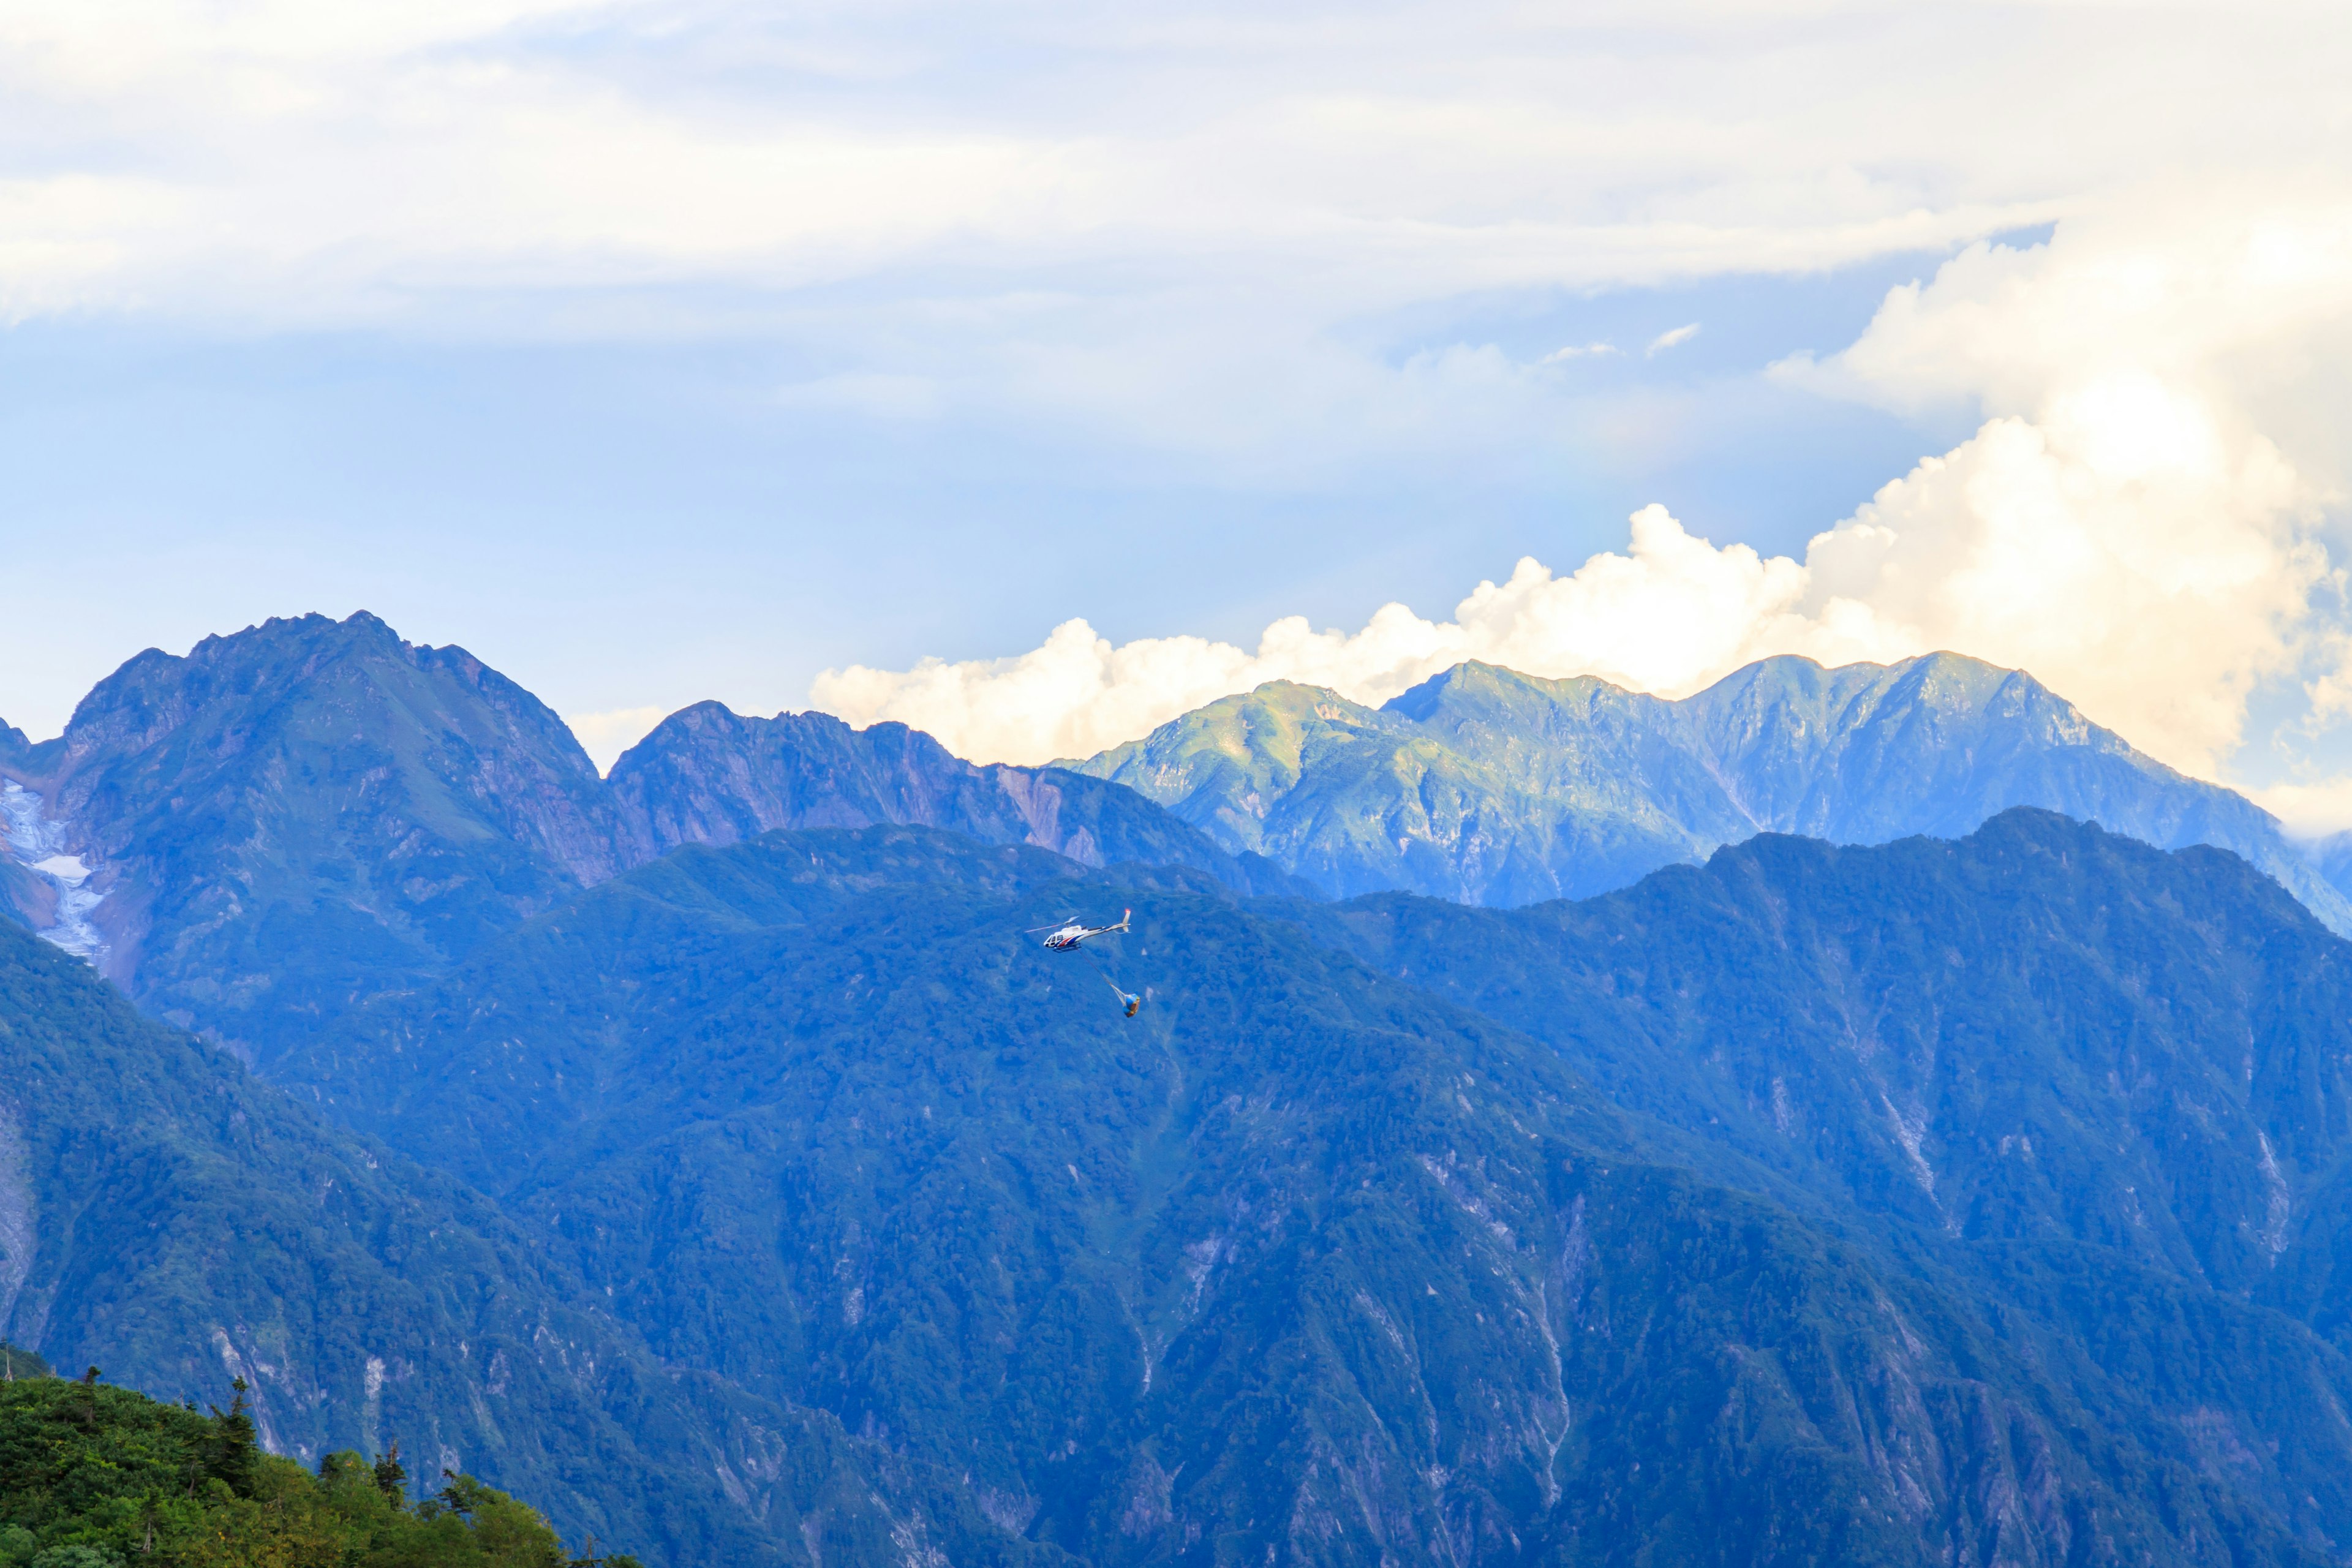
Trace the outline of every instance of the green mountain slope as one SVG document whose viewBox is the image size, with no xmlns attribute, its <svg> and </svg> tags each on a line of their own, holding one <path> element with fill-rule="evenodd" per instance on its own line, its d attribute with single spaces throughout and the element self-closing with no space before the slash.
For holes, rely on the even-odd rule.
<svg viewBox="0 0 2352 1568">
<path fill-rule="evenodd" d="M 2107 1391 L 2059 1310 L 2012 1321 L 1944 1264 L 1669 1165 L 1689 1141 L 1620 1114 L 1536 1041 L 1379 975 L 1226 898 L 1127 889 L 1046 855 L 901 829 L 772 835 L 723 850 L 688 849 L 611 882 L 488 947 L 426 998 L 387 1005 L 285 1064 L 339 1113 L 478 1182 L 595 1282 L 665 1356 L 835 1414 L 845 1427 L 961 1473 L 992 1519 L 1096 1562 L 1551 1563 L 2304 1562 L 2328 1539 L 2200 1464 L 2187 1436 L 2086 1401 Z M 1041 952 L 1024 927 L 1132 903 L 1138 930 L 1099 962 L 1147 1005 L 1126 1023 L 1093 959 Z M 2284 1324 L 2326 1387 L 2352 1388 L 2305 1331 Z M 1760 1194 L 1780 1178 L 1729 1152 Z"/>
<path fill-rule="evenodd" d="M 223 1402 L 233 1376 L 251 1383 L 254 1422 L 268 1448 L 310 1462 L 336 1447 L 379 1453 L 396 1436 L 422 1473 L 469 1469 L 542 1507 L 572 1539 L 587 1534 L 679 1564 L 799 1562 L 814 1542 L 875 1553 L 897 1533 L 952 1548 L 958 1561 L 1026 1561 L 948 1480 L 848 1437 L 837 1422 L 752 1395 L 716 1376 L 661 1363 L 570 1273 L 477 1195 L 377 1146 L 329 1129 L 221 1053 L 139 1016 L 85 965 L 15 928 L 0 926 L 0 1333 L 68 1366 L 96 1364 L 164 1398 Z"/>
<path fill-rule="evenodd" d="M 1390 889 L 1502 906 L 1598 893 L 1764 830 L 1873 844 L 1916 833 L 1958 835 L 2010 805 L 2042 805 L 2168 848 L 2206 842 L 2234 850 L 2279 879 L 2337 931 L 2352 930 L 2352 904 L 2267 814 L 2234 793 L 2183 776 L 2137 752 L 2027 676 L 1951 654 L 1829 670 L 1799 658 L 1760 660 L 1680 703 L 1624 691 L 1591 678 L 1547 681 L 1466 663 L 1372 710 L 1318 689 L 1277 683 L 1213 705 L 1074 767 L 1130 785 L 1236 850 L 1252 849 L 1343 896 Z"/>
</svg>

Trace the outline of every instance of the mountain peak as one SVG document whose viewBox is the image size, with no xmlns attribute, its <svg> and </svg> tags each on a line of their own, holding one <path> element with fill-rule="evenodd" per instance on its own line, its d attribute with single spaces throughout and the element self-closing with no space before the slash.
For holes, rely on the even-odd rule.
<svg viewBox="0 0 2352 1568">
<path fill-rule="evenodd" d="M 1549 680 L 1477 660 L 1455 665 L 1370 711 L 1307 688 L 1275 684 L 1204 708 L 1077 766 L 1157 799 L 1230 848 L 1255 850 L 1342 895 L 1399 888 L 1472 902 L 1511 904 L 1597 893 L 1766 830 L 1866 845 L 1917 834 L 1954 838 L 2009 806 L 2034 805 L 2092 820 L 2166 848 L 2207 842 L 2232 849 L 2282 882 L 2332 926 L 2352 930 L 2352 905 L 2252 802 L 2145 757 L 2028 674 L 1945 649 L 1894 662 L 1829 667 L 1798 655 L 1760 659 L 1677 701 L 1630 691 L 1591 676 Z"/>
</svg>

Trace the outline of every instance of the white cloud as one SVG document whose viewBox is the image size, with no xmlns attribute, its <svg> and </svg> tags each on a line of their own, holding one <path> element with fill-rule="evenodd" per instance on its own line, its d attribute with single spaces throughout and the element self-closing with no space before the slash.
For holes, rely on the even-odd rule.
<svg viewBox="0 0 2352 1568">
<path fill-rule="evenodd" d="M 1821 268 L 2033 220 L 2158 163 L 2305 156 L 2352 55 L 2352 28 L 2335 7 L 2159 7 L 2122 23 L 2102 7 L 2031 7 L 1994 31 L 1967 5 L 1526 8 L 1496 1 L 1262 12 L 1193 1 L 1152 12 L 1067 0 L 976 8 L 921 0 L 876 6 L 758 7 L 734 0 L 451 0 L 396 7 L 180 0 L 0 1 L 0 239 L 10 309 L 341 321 L 418 312 L 446 322 L 451 297 L 494 290 L 507 309 L 459 317 L 476 329 L 517 316 L 520 294 L 704 281 L 761 291 L 871 279 L 911 314 L 939 300 L 940 267 L 970 270 L 956 296 L 1145 301 L 1199 287 L 1253 287 L 1325 321 L 1409 301 L 1512 285 L 1581 287 Z M 2101 90 L 2107 79 L 2181 84 L 2162 93 Z M 2092 82 L 2069 63 L 2097 53 L 2112 68 Z"/>
<path fill-rule="evenodd" d="M 2309 840 L 2352 829 L 2352 780 L 2338 779 L 2316 784 L 2277 784 L 2246 791 L 2253 800 L 2278 817 L 2291 835 Z"/>
<path fill-rule="evenodd" d="M 1565 577 L 1527 559 L 1504 584 L 1483 584 L 1442 623 L 1391 604 L 1352 635 L 1277 621 L 1255 651 L 1184 637 L 1111 646 L 1075 621 L 1022 658 L 884 673 L 858 668 L 821 677 L 814 699 L 856 721 L 900 717 L 975 757 L 1026 761 L 1087 752 L 1141 733 L 1202 701 L 1274 678 L 1306 680 L 1375 702 L 1462 658 L 1480 658 L 1541 675 L 1595 674 L 1636 689 L 1679 696 L 1767 652 L 1881 661 L 1943 647 L 2027 669 L 2150 752 L 2196 773 L 2218 774 L 2241 744 L 2249 699 L 2267 683 L 2302 679 L 2315 721 L 2352 709 L 2352 669 L 2325 535 L 2347 447 L 2336 424 L 2311 420 L 2276 439 L 2263 428 L 2284 408 L 2352 408 L 2341 338 L 2352 318 L 2352 196 L 2315 190 L 2285 201 L 2216 195 L 2067 221 L 2045 247 L 1970 249 L 1926 285 L 1895 290 L 1860 341 L 1826 365 L 1792 364 L 1786 374 L 1892 403 L 1972 398 L 1990 416 L 1972 438 L 1887 485 L 1853 516 L 1815 537 L 1801 562 L 1696 538 L 1656 506 L 1635 514 L 1627 552 L 1597 554 Z"/>
<path fill-rule="evenodd" d="M 1766 560 L 1743 544 L 1717 550 L 1654 505 L 1634 515 L 1628 553 L 1600 553 L 1566 579 L 1528 558 L 1504 584 L 1482 583 L 1447 622 L 1433 623 L 1391 603 L 1358 632 L 1316 631 L 1300 616 L 1269 626 L 1255 651 L 1196 637 L 1143 639 L 1114 647 L 1082 619 L 1064 623 L 1034 651 L 1010 659 L 955 663 L 929 660 L 904 673 L 855 667 L 821 675 L 812 691 L 814 704 L 860 724 L 891 718 L 927 731 L 972 760 L 1029 762 L 1087 754 L 1136 736 L 1206 701 L 1276 679 L 1330 687 L 1355 700 L 1376 703 L 1463 659 L 1475 658 L 1541 673 L 1593 673 L 1648 689 L 1686 690 L 1741 661 L 1789 619 L 1805 588 L 1804 568 L 1784 558 Z"/>
<path fill-rule="evenodd" d="M 1701 331 L 1701 323 L 1692 322 L 1662 332 L 1650 342 L 1645 350 L 1645 356 L 1654 356 L 1660 353 L 1675 347 L 1695 338 Z"/>
<path fill-rule="evenodd" d="M 1612 356 L 1619 353 L 1615 346 L 1604 342 L 1595 342 L 1584 344 L 1564 346 L 1545 356 L 1542 363 L 1564 363 L 1577 358 Z"/>
<path fill-rule="evenodd" d="M 1071 0 L 756 7 L 737 0 L 440 0 L 349 7 L 265 0 L 0 1 L 0 317 L 98 316 L 257 328 L 391 323 L 439 333 L 697 334 L 749 321 L 813 350 L 776 403 L 906 422 L 978 412 L 1196 457 L 1187 480 L 1308 482 L 1416 455 L 1473 472 L 1558 435 L 1561 378 L 1476 342 L 1393 353 L 1363 324 L 1455 300 L 1811 271 L 2063 218 L 2046 247 L 1979 247 L 1888 301 L 1858 343 L 1787 375 L 1904 410 L 1969 406 L 1978 435 L 1898 479 L 1794 560 L 1710 544 L 1651 510 L 1626 547 L 1559 576 L 1529 561 L 1434 622 L 1396 605 L 1349 635 L 1281 620 L 1251 649 L 1181 637 L 1109 647 L 1076 621 L 1015 660 L 827 674 L 818 698 L 855 717 L 907 716 L 972 753 L 1036 758 L 1120 740 L 1194 702 L 1279 673 L 1376 697 L 1463 656 L 1677 691 L 1762 650 L 1884 658 L 1939 644 L 2025 665 L 2168 760 L 2210 770 L 2232 754 L 2251 692 L 2304 682 L 2315 722 L 2352 710 L 2331 563 L 2352 426 L 2352 198 L 2303 173 L 2346 132 L 2352 11 L 2331 5 L 2020 5 L 1990 27 L 1976 5 L 1819 0 L 1531 7 L 1489 0 L 1362 7 L 1118 6 Z"/>
<path fill-rule="evenodd" d="M 2022 6 L 1992 29 L 1972 5 L 1722 4 L 1528 7 L 1498 0 L 1265 9 L 1192 0 L 1144 11 L 1080 0 L 761 7 L 741 0 L 444 0 L 407 6 L 305 6 L 280 0 L 0 0 L 0 319 L 106 315 L 236 331 L 358 325 L 446 336 L 687 337 L 750 331 L 803 348 L 811 379 L 782 395 L 793 407 L 1075 430 L 1087 443 L 1180 453 L 1213 481 L 1310 483 L 1408 457 L 1466 465 L 1561 429 L 1560 384 L 1481 368 L 1475 342 L 1401 354 L 1364 323 L 1505 290 L 1574 292 L 1828 268 L 2056 218 L 2157 167 L 2296 163 L 2333 124 L 2352 60 L 2352 14 L 2329 6 Z"/>
</svg>

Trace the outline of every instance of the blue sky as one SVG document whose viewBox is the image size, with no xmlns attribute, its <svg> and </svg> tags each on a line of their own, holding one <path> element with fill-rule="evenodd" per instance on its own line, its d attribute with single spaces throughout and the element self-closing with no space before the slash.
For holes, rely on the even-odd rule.
<svg viewBox="0 0 2352 1568">
<path fill-rule="evenodd" d="M 982 657 L 1024 647 L 1071 613 L 1119 639 L 1187 632 L 1244 639 L 1284 613 L 1353 626 L 1391 597 L 1436 613 L 1523 554 L 1577 559 L 1620 542 L 1632 510 L 1662 500 L 1702 531 L 1790 551 L 1945 435 L 1894 415 L 1769 382 L 1765 366 L 1799 349 L 1832 350 L 1856 337 L 1886 289 L 1941 259 L 1906 255 L 1822 275 L 1575 294 L 1542 290 L 1444 300 L 1348 326 L 1370 356 L 1392 363 L 1473 342 L 1535 362 L 1564 346 L 1622 339 L 1633 353 L 1580 357 L 1561 366 L 1550 428 L 1505 447 L 1263 476 L 1053 423 L 955 414 L 908 419 L 778 402 L 811 369 L 789 342 L 461 344 L 356 332 L 231 335 L 89 322 L 25 322 L 0 340 L 0 467 L 10 474 L 11 558 L 40 600 L 11 618 L 8 720 L 51 733 L 90 681 L 146 645 L 170 648 L 276 614 L 373 608 L 414 639 L 463 642 L 570 713 L 656 706 L 716 695 L 761 710 L 803 704 L 810 678 L 830 664 Z M 1653 358 L 1639 346 L 1695 321 L 1701 332 Z"/>
<path fill-rule="evenodd" d="M 1154 7 L 437 0 L 394 9 L 128 0 L 85 8 L 0 7 L 0 540 L 14 590 L 0 618 L 0 717 L 45 735 L 123 658 L 284 614 L 373 609 L 415 640 L 463 643 L 550 700 L 605 760 L 661 712 L 700 698 L 921 722 L 969 754 L 1033 760 L 1122 738 L 1237 683 L 1291 674 L 1375 699 L 1458 656 L 1680 692 L 1762 652 L 1886 658 L 1942 645 L 2027 667 L 2167 761 L 2257 788 L 2311 821 L 2351 814 L 2336 720 L 2352 703 L 2342 589 L 2344 323 L 2352 313 L 2342 19 L 2328 6 L 1804 4 Z"/>
</svg>

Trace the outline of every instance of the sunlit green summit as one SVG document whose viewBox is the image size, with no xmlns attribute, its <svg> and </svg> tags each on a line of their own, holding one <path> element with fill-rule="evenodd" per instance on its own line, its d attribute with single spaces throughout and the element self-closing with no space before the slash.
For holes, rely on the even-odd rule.
<svg viewBox="0 0 2352 1568">
<path fill-rule="evenodd" d="M 1236 851 L 1257 851 L 1339 896 L 1398 888 L 1476 903 L 1509 905 L 1601 892 L 1762 831 L 1800 833 L 1840 842 L 1881 843 L 1910 834 L 1959 835 L 2011 805 L 2053 808 L 2167 847 L 2203 842 L 2233 849 L 2282 881 L 2338 931 L 2352 928 L 2352 905 L 2263 810 L 2231 791 L 2186 777 L 2138 752 L 2027 675 L 1942 652 L 1893 664 L 1825 668 L 1796 657 L 1764 659 L 1677 703 L 1622 689 L 1591 677 L 1549 681 L 1474 662 L 1448 670 L 1374 710 L 1319 689 L 1279 681 L 1214 703 L 1073 767 L 1135 788 Z"/>
</svg>

